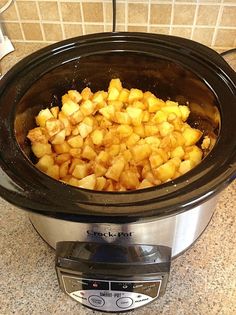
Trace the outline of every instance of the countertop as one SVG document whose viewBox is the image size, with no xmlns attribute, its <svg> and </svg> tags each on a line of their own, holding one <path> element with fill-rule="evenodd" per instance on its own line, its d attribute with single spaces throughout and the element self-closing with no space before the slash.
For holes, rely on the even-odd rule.
<svg viewBox="0 0 236 315">
<path fill-rule="evenodd" d="M 165 295 L 154 302 L 143 308 L 135 310 L 133 314 L 140 315 L 158 314 L 171 315 L 231 315 L 236 314 L 236 180 L 221 194 L 214 216 L 204 233 L 190 249 L 172 262 L 171 272 Z M 7 315 L 14 314 L 21 315 L 25 314 L 46 315 L 50 314 L 67 315 L 87 315 L 92 314 L 97 315 L 102 314 L 83 307 L 61 292 L 59 288 L 54 267 L 54 250 L 45 243 L 36 232 L 30 223 L 26 212 L 16 208 L 0 198 L 0 315 Z M 43 46 L 39 44 L 15 44 L 15 51 L 4 58 L 1 62 L 3 73 L 20 59 Z"/>
</svg>

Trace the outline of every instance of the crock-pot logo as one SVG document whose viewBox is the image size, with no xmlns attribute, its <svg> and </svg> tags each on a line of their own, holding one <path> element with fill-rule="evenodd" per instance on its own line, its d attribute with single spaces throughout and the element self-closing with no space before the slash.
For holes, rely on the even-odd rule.
<svg viewBox="0 0 236 315">
<path fill-rule="evenodd" d="M 110 232 L 91 231 L 87 230 L 87 235 L 94 237 L 98 237 L 113 238 L 123 238 L 132 237 L 133 233 L 134 232 L 115 232 L 113 233 L 109 231 Z"/>
</svg>

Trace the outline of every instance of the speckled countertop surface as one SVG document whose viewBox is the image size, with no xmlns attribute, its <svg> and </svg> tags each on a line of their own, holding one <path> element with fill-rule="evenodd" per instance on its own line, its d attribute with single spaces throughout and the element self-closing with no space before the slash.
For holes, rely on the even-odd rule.
<svg viewBox="0 0 236 315">
<path fill-rule="evenodd" d="M 236 314 L 236 180 L 221 194 L 216 211 L 210 224 L 198 241 L 185 253 L 173 261 L 166 294 L 153 303 L 143 308 L 134 311 L 133 314 L 142 315 L 154 314 L 167 315 L 231 315 Z M 67 315 L 84 315 L 94 314 L 98 315 L 103 313 L 94 312 L 81 306 L 60 291 L 54 269 L 54 250 L 44 243 L 35 231 L 28 219 L 26 212 L 20 210 L 0 199 L 0 315 L 7 315 L 14 314 L 21 315 L 25 314 L 46 315 L 50 314 Z M 3 73 L 24 56 L 44 46 L 37 44 L 15 44 L 16 51 L 6 57 L 1 62 Z"/>
</svg>

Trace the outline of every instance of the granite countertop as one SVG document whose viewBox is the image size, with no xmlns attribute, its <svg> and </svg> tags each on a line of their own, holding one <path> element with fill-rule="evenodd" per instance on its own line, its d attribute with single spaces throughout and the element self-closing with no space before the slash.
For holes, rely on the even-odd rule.
<svg viewBox="0 0 236 315">
<path fill-rule="evenodd" d="M 186 252 L 172 262 L 171 272 L 165 295 L 154 302 L 143 308 L 133 311 L 138 315 L 158 314 L 169 315 L 231 315 L 236 314 L 236 181 L 234 181 L 221 195 L 213 218 L 206 230 L 194 245 Z M 83 307 L 61 292 L 59 288 L 54 267 L 54 250 L 44 243 L 32 226 L 28 219 L 27 213 L 16 208 L 0 198 L 0 268 L 1 272 L 0 281 L 0 315 L 7 315 L 14 314 L 21 315 L 25 314 L 46 315 L 50 314 L 67 315 L 103 314 Z M 19 60 L 33 51 L 44 46 L 40 44 L 15 44 L 16 51 L 4 58 L 1 62 L 3 73 Z"/>
</svg>

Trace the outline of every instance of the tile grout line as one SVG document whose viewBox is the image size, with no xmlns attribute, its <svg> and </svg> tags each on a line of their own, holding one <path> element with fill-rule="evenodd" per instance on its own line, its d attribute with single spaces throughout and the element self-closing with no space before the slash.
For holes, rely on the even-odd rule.
<svg viewBox="0 0 236 315">
<path fill-rule="evenodd" d="M 108 30 L 105 29 L 106 19 L 106 7 L 105 9 L 106 2 L 104 1 L 102 1 L 103 13 L 103 30 L 104 32 Z"/>
<path fill-rule="evenodd" d="M 125 4 L 125 30 L 123 31 L 128 31 L 128 8 L 129 10 L 128 5 L 128 1 L 126 1 Z"/>
<path fill-rule="evenodd" d="M 218 32 L 222 16 L 224 5 L 223 0 L 221 0 L 220 7 L 218 13 L 217 19 L 214 32 L 213 31 L 212 43 L 211 41 L 211 46 L 215 46 L 216 39 Z"/>
<path fill-rule="evenodd" d="M 63 39 L 66 39 L 66 36 L 64 26 L 62 15 L 61 6 L 60 2 L 57 0 L 56 3 L 57 1 L 57 5 L 59 17 L 61 27 L 62 35 Z"/>
<path fill-rule="evenodd" d="M 39 6 L 39 2 L 37 1 L 35 1 L 36 6 L 38 15 L 39 17 L 39 23 L 43 39 L 43 41 L 46 41 L 46 38 L 43 25 L 42 22 L 42 18 Z"/>
<path fill-rule="evenodd" d="M 174 10 L 175 0 L 172 0 L 171 9 L 171 15 L 169 29 L 169 35 L 172 35 L 173 26 L 174 16 Z"/>
<path fill-rule="evenodd" d="M 80 5 L 81 15 L 82 34 L 85 35 L 85 28 L 84 17 L 83 10 L 82 1 L 80 1 Z"/>
<path fill-rule="evenodd" d="M 19 11 L 18 8 L 16 0 L 14 3 L 15 7 L 18 20 L 17 22 L 19 23 L 20 29 L 22 34 L 23 40 L 26 40 L 22 24 L 20 17 Z"/>
<path fill-rule="evenodd" d="M 150 33 L 150 26 L 151 12 L 151 0 L 148 0 L 148 10 L 147 25 L 147 32 Z"/>
<path fill-rule="evenodd" d="M 194 18 L 192 26 L 191 31 L 190 39 L 192 40 L 194 35 L 194 33 L 196 26 L 197 19 L 198 15 L 199 7 L 199 0 L 197 0 L 197 2 L 195 10 Z"/>
</svg>

